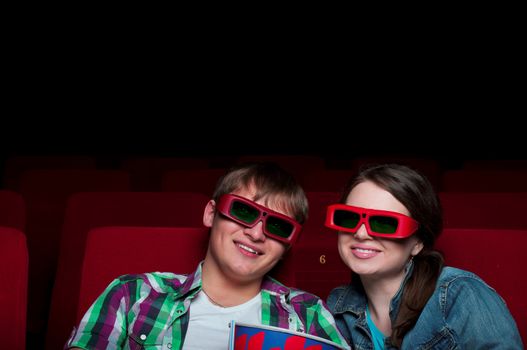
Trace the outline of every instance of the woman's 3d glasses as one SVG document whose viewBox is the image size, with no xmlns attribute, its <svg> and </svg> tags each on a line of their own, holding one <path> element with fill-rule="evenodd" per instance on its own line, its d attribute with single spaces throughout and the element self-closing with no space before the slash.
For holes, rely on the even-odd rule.
<svg viewBox="0 0 527 350">
<path fill-rule="evenodd" d="M 246 227 L 253 227 L 262 221 L 263 225 L 263 232 L 266 236 L 287 244 L 292 245 L 298 237 L 302 227 L 300 224 L 293 219 L 285 215 L 272 210 L 245 198 L 232 194 L 225 194 L 220 197 L 217 206 L 219 212 L 228 218 Z"/>
<path fill-rule="evenodd" d="M 355 233 L 359 229 L 362 224 L 364 224 L 369 235 L 372 236 L 387 238 L 405 238 L 411 236 L 419 228 L 419 223 L 410 217 L 396 212 L 363 208 L 341 204 L 333 204 L 328 207 L 325 226 L 336 230 Z"/>
</svg>

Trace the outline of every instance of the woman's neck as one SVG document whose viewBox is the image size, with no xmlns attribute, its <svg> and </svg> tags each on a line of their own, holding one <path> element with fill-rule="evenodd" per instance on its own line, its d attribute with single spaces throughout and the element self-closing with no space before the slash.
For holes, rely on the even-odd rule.
<svg viewBox="0 0 527 350">
<path fill-rule="evenodd" d="M 390 308 L 391 302 L 400 287 L 404 276 L 398 276 L 397 278 L 389 279 L 385 278 L 379 279 L 361 277 L 361 281 L 367 296 L 370 315 L 371 318 L 377 327 L 383 334 L 387 336 L 391 335 L 391 328 L 392 328 L 390 316 Z"/>
</svg>

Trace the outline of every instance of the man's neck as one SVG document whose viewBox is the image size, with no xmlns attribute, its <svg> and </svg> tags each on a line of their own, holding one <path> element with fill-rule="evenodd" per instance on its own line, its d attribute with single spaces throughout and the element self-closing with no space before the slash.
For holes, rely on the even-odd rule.
<svg viewBox="0 0 527 350">
<path fill-rule="evenodd" d="M 223 273 L 214 263 L 208 263 L 206 258 L 202 268 L 202 288 L 207 296 L 215 303 L 224 307 L 230 307 L 242 304 L 248 301 L 254 297 L 260 292 L 262 279 L 250 281 L 242 281 L 231 278 Z"/>
</svg>

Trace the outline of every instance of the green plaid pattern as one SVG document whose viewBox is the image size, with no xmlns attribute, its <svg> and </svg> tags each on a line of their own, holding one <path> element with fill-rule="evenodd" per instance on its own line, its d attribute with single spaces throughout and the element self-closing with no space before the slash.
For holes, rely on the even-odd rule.
<svg viewBox="0 0 527 350">
<path fill-rule="evenodd" d="M 92 305 L 82 319 L 78 328 L 67 343 L 65 349 L 73 347 L 102 350 L 119 349 L 137 349 L 150 346 L 157 346 L 161 348 L 182 349 L 189 321 L 190 302 L 201 289 L 201 263 L 193 274 L 179 275 L 171 273 L 151 273 L 121 276 L 113 281 Z M 334 320 L 326 305 L 320 298 L 300 290 L 287 287 L 267 276 L 262 283 L 262 324 L 304 332 L 324 338 L 346 346 L 346 342 L 338 330 Z"/>
</svg>

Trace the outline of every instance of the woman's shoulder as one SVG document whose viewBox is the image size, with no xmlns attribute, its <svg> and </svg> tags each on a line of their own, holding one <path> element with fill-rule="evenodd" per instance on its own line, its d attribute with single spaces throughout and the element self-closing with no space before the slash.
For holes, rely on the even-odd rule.
<svg viewBox="0 0 527 350">
<path fill-rule="evenodd" d="M 446 266 L 448 267 L 444 267 L 438 279 L 437 284 L 438 290 L 449 294 L 450 295 L 467 294 L 465 295 L 482 293 L 495 295 L 496 291 L 481 278 L 473 272 L 453 267 Z"/>
<path fill-rule="evenodd" d="M 470 271 L 448 266 L 445 266 L 442 270 L 440 275 L 438 279 L 438 284 L 443 285 L 457 282 L 460 283 L 469 283 L 467 284 L 484 282 L 479 276 L 474 273 Z"/>
<path fill-rule="evenodd" d="M 349 311 L 357 313 L 364 309 L 366 304 L 366 297 L 363 290 L 352 284 L 347 284 L 349 285 L 344 285 L 334 288 L 330 293 L 327 299 L 327 303 L 331 310 L 336 313 L 344 312 Z"/>
</svg>

